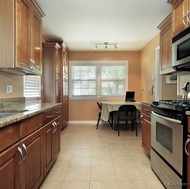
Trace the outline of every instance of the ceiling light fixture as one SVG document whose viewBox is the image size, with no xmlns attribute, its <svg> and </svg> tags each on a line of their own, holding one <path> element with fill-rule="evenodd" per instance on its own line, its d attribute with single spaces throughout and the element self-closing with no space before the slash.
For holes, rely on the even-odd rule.
<svg viewBox="0 0 190 189">
<path fill-rule="evenodd" d="M 118 43 L 106 42 L 102 42 L 104 43 L 95 43 L 94 45 L 94 49 L 97 49 L 99 45 L 100 46 L 104 46 L 105 49 L 109 48 L 109 46 L 113 46 L 116 50 L 117 48 Z"/>
</svg>

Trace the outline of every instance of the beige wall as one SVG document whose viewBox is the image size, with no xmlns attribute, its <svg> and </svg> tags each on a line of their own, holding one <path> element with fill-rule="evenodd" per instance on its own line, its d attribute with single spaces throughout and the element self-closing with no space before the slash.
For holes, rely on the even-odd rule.
<svg viewBox="0 0 190 189">
<path fill-rule="evenodd" d="M 6 73 L 0 72 L 0 98 L 8 98 L 23 97 L 23 76 L 14 75 Z M 7 85 L 12 85 L 13 89 L 13 93 L 8 93 L 7 95 L 6 90 Z"/>
<path fill-rule="evenodd" d="M 83 51 L 79 52 L 70 52 L 69 55 L 69 59 L 70 61 L 75 60 L 127 60 L 128 62 L 129 69 L 128 74 L 129 74 L 128 81 L 129 81 L 128 88 L 130 90 L 134 90 L 135 92 L 135 97 L 138 102 L 141 99 L 140 94 L 140 86 L 139 88 L 140 80 L 140 52 L 136 51 L 127 52 L 125 51 L 88 51 L 86 52 Z M 97 120 L 98 112 L 99 112 L 98 107 L 96 103 L 97 100 L 70 100 L 69 103 L 69 119 L 70 121 L 85 120 Z"/>
<path fill-rule="evenodd" d="M 141 97 L 142 95 L 141 101 L 153 101 L 155 98 L 154 94 L 152 95 L 150 95 L 148 91 L 149 87 L 149 86 L 153 85 L 153 86 L 155 85 L 155 81 L 152 80 L 152 77 L 155 73 L 156 54 L 156 47 L 158 47 L 160 42 L 159 38 L 159 34 L 158 34 L 141 50 Z"/>
</svg>

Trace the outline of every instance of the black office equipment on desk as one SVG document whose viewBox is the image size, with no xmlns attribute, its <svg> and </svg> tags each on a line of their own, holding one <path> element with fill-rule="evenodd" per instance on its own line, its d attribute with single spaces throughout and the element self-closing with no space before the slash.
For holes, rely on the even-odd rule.
<svg viewBox="0 0 190 189">
<path fill-rule="evenodd" d="M 134 100 L 135 95 L 135 91 L 126 91 L 125 102 L 135 102 L 135 98 Z"/>
</svg>

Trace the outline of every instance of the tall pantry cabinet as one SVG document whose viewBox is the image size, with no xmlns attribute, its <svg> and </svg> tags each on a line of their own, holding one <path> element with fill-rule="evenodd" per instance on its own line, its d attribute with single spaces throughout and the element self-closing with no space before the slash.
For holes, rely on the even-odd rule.
<svg viewBox="0 0 190 189">
<path fill-rule="evenodd" d="M 67 52 L 62 42 L 44 42 L 43 45 L 43 81 L 42 79 L 43 87 L 43 102 L 54 103 L 62 103 L 62 108 L 61 112 L 62 116 L 62 120 L 61 129 L 62 129 L 67 125 L 68 119 L 68 71 L 67 56 Z"/>
<path fill-rule="evenodd" d="M 68 54 L 65 47 L 64 48 L 64 44 L 62 47 L 62 53 L 63 69 L 63 97 L 62 101 L 63 107 L 63 127 L 65 127 L 67 125 L 68 121 L 68 114 L 69 100 L 68 85 L 69 87 L 68 78 Z"/>
</svg>

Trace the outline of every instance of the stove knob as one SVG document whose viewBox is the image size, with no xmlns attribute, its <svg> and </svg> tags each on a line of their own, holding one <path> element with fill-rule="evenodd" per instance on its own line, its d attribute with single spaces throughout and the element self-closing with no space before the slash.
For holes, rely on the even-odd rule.
<svg viewBox="0 0 190 189">
<path fill-rule="evenodd" d="M 159 104 L 159 102 L 158 101 L 154 101 L 152 102 L 153 104 L 154 105 L 158 106 Z"/>
</svg>

